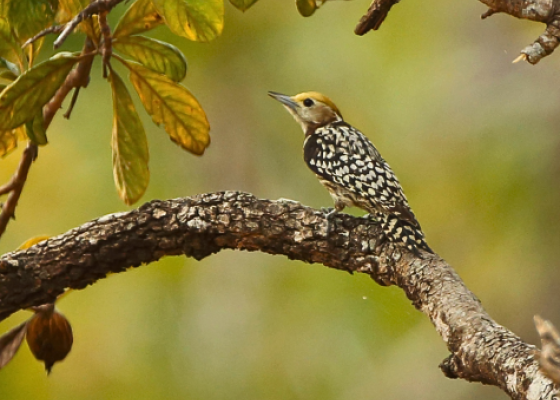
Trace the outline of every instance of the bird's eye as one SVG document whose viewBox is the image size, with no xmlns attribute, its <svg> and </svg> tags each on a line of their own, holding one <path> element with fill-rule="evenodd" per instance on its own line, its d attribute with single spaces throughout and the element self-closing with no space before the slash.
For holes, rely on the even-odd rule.
<svg viewBox="0 0 560 400">
<path fill-rule="evenodd" d="M 311 107 L 314 103 L 312 99 L 308 98 L 303 101 L 304 106 L 309 107 Z"/>
</svg>

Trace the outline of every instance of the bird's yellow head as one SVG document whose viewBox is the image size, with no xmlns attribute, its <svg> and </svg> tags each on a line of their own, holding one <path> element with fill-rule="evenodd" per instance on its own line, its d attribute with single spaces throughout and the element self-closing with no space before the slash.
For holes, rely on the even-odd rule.
<svg viewBox="0 0 560 400">
<path fill-rule="evenodd" d="M 326 96 L 320 93 L 319 92 L 304 92 L 294 96 L 289 96 L 273 92 L 268 92 L 269 96 L 281 102 L 285 107 L 302 127 L 303 131 L 307 134 L 311 134 L 317 128 L 336 121 L 341 121 L 342 117 L 336 105 Z"/>
</svg>

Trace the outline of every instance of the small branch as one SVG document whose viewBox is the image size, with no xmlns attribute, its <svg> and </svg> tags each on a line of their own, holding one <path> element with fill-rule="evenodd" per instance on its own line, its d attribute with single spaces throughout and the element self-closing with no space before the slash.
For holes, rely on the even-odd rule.
<svg viewBox="0 0 560 400">
<path fill-rule="evenodd" d="M 517 57 L 517 61 L 526 61 L 532 64 L 536 64 L 543 58 L 551 54 L 560 43 L 560 0 L 478 0 L 490 8 L 480 17 L 484 19 L 496 13 L 505 13 L 520 19 L 525 19 L 546 24 L 546 29 L 544 33 L 539 36 L 535 42 L 521 51 L 522 58 Z M 355 29 L 356 35 L 363 35 L 370 30 L 377 30 L 384 21 L 392 6 L 400 1 L 398 0 L 374 0 L 367 12 L 361 19 Z"/>
<path fill-rule="evenodd" d="M 103 63 L 103 78 L 107 80 L 108 74 L 107 70 L 110 62 L 112 52 L 112 40 L 111 31 L 109 26 L 107 22 L 107 11 L 100 13 L 98 17 L 101 35 L 103 38 L 103 42 L 101 46 L 101 51 Z"/>
<path fill-rule="evenodd" d="M 78 63 L 77 67 L 70 72 L 61 86 L 50 101 L 43 107 L 43 117 L 45 126 L 45 130 L 50 124 L 54 116 L 60 109 L 64 100 L 71 90 L 76 88 L 85 87 L 89 84 L 90 74 L 91 69 L 95 55 L 94 51 L 96 50 L 94 43 L 90 38 L 86 38 L 83 49 L 81 53 L 83 57 Z M 78 95 L 76 92 L 72 101 L 69 110 L 66 114 L 68 118 Z"/>
<path fill-rule="evenodd" d="M 71 100 L 70 105 L 69 105 L 67 110 L 63 115 L 63 116 L 65 119 L 69 119 L 77 100 L 80 91 L 80 87 L 75 87 Z"/>
<path fill-rule="evenodd" d="M 54 43 L 54 48 L 56 49 L 60 47 L 71 33 L 75 30 L 78 25 L 84 20 L 90 18 L 94 15 L 98 15 L 104 12 L 109 12 L 113 8 L 125 0 L 96 0 L 91 3 L 79 13 L 70 21 L 65 25 L 61 33 Z"/>
<path fill-rule="evenodd" d="M 225 249 L 252 251 L 276 254 L 349 272 L 365 273 L 381 285 L 396 285 L 402 289 L 415 307 L 429 318 L 452 354 L 441 364 L 446 376 L 497 386 L 514 399 L 549 399 L 558 388 L 539 369 L 539 363 L 535 356 L 536 349 L 493 320 L 451 267 L 438 256 L 426 253 L 420 258 L 381 239 L 383 234 L 379 225 L 368 218 L 359 218 L 337 213 L 330 224 L 322 212 L 291 201 L 270 201 L 239 192 L 221 192 L 165 201 L 152 201 L 135 210 L 105 216 L 23 250 L 0 256 L 0 320 L 18 310 L 51 302 L 67 288 L 82 289 L 113 272 L 122 272 L 157 260 L 165 256 L 182 254 L 199 260 Z"/>
<path fill-rule="evenodd" d="M 31 165 L 38 155 L 38 148 L 36 144 L 29 142 L 22 155 L 20 162 L 16 171 L 9 182 L 1 187 L 0 188 L 0 194 L 5 194 L 10 193 L 6 201 L 2 206 L 0 214 L 0 238 L 5 231 L 10 219 L 15 218 L 15 210 L 24 186 L 28 175 L 29 170 Z"/>
<path fill-rule="evenodd" d="M 31 44 L 40 38 L 53 33 L 60 33 L 63 29 L 64 26 L 52 26 L 46 29 L 45 29 L 26 41 L 22 46 L 22 48 L 24 48 Z"/>
<path fill-rule="evenodd" d="M 560 335 L 550 321 L 546 321 L 537 315 L 534 318 L 535 324 L 541 338 L 541 343 L 542 345 L 539 359 L 541 371 L 549 378 L 558 385 L 560 385 Z"/>
<path fill-rule="evenodd" d="M 535 42 L 521 51 L 521 54 L 526 56 L 526 59 L 529 63 L 534 64 L 538 63 L 541 59 L 551 54 L 560 43 L 560 15 L 554 15 L 554 19 L 548 23 L 545 32 L 539 36 Z"/>
<path fill-rule="evenodd" d="M 483 20 L 499 12 L 499 11 L 494 10 L 490 8 L 487 11 L 481 15 L 481 19 Z"/>
<path fill-rule="evenodd" d="M 360 20 L 354 31 L 356 34 L 361 36 L 371 30 L 378 30 L 380 26 L 385 19 L 390 10 L 393 5 L 399 2 L 399 0 L 374 0 L 370 6 L 367 12 Z"/>
</svg>

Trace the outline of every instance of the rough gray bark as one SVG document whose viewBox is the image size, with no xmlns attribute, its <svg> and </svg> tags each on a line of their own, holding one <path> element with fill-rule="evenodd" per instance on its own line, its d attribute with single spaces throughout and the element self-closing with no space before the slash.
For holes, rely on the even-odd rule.
<svg viewBox="0 0 560 400">
<path fill-rule="evenodd" d="M 425 253 L 422 259 L 381 240 L 381 231 L 375 221 L 339 214 L 333 219 L 334 224 L 327 236 L 327 222 L 322 212 L 286 200 L 274 201 L 258 199 L 247 193 L 223 192 L 165 201 L 152 201 L 133 211 L 105 216 L 24 250 L 6 254 L 0 257 L 0 320 L 21 309 L 50 302 L 67 288 L 81 289 L 112 272 L 121 272 L 128 268 L 157 260 L 164 256 L 184 254 L 200 260 L 223 249 L 231 249 L 266 252 L 342 270 L 369 274 L 379 284 L 400 286 L 417 309 L 429 317 L 451 353 L 440 366 L 447 376 L 498 386 L 514 399 L 551 399 L 555 386 L 539 370 L 536 348 L 492 320 L 452 268 L 438 256 Z"/>
<path fill-rule="evenodd" d="M 521 52 L 521 56 L 514 61 L 525 60 L 532 64 L 537 64 L 540 60 L 553 52 L 560 42 L 560 0 L 478 0 L 489 7 L 488 11 L 482 15 L 483 19 L 497 13 L 506 13 L 514 17 L 522 19 L 526 19 L 546 24 L 546 28 L 544 33 L 540 35 L 534 43 L 526 47 Z M 355 29 L 355 33 L 362 36 L 370 30 L 377 30 L 384 21 L 392 6 L 399 2 L 399 0 L 374 0 L 366 13 L 361 19 Z"/>
</svg>

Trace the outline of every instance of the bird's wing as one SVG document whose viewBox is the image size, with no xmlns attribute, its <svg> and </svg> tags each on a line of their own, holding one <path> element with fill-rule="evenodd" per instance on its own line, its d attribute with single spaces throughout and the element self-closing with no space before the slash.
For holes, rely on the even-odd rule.
<svg viewBox="0 0 560 400">
<path fill-rule="evenodd" d="M 346 123 L 338 123 L 319 128 L 306 138 L 304 146 L 304 158 L 311 170 L 324 179 L 342 187 L 369 206 L 365 210 L 369 212 L 383 211 L 397 214 L 401 218 L 419 226 L 403 192 L 400 183 L 389 166 L 383 159 L 372 143 L 360 132 Z"/>
</svg>

